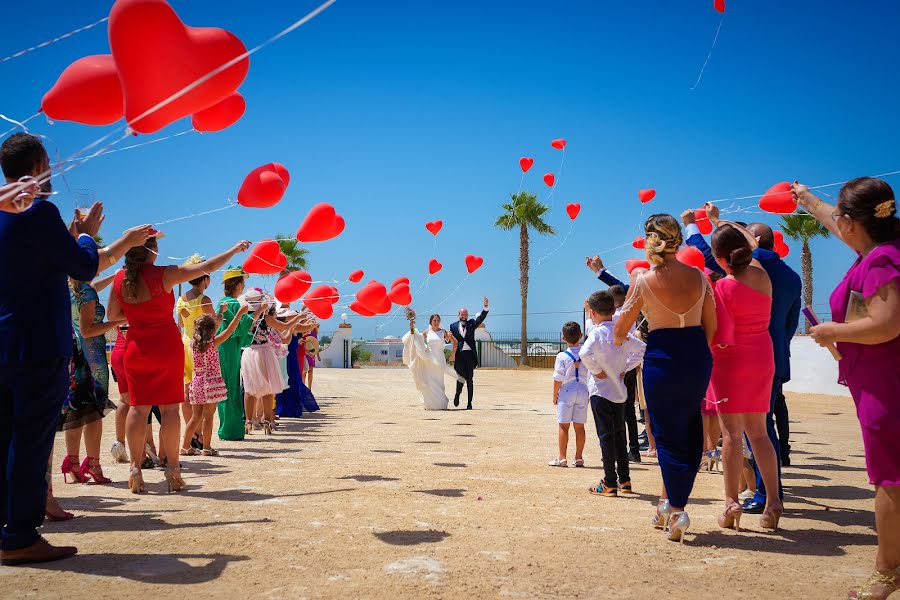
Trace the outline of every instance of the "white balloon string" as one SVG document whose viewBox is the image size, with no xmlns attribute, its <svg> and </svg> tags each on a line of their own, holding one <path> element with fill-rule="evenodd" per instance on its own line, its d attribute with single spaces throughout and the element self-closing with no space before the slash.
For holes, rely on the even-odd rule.
<svg viewBox="0 0 900 600">
<path fill-rule="evenodd" d="M 436 309 L 444 304 L 455 292 L 459 290 L 466 281 L 471 277 L 471 273 L 468 273 L 447 296 L 437 304 L 425 311 L 427 313 L 433 313 Z"/>
<path fill-rule="evenodd" d="M 133 149 L 154 144 L 188 134 L 193 133 L 201 133 L 192 127 L 190 129 L 162 137 L 153 139 L 148 141 L 106 151 L 95 154 L 95 157 L 107 155 Z M 70 160 L 59 162 L 50 166 L 56 166 L 70 162 L 73 162 Z"/>
<path fill-rule="evenodd" d="M 230 201 L 229 198 L 229 204 L 223 207 L 199 212 L 184 216 L 162 221 L 154 222 L 153 225 L 163 225 L 188 220 L 197 217 L 211 214 L 231 209 L 237 207 L 239 205 Z"/>
<path fill-rule="evenodd" d="M 538 267 L 542 265 L 549 257 L 553 255 L 564 247 L 569 239 L 573 231 L 575 222 L 576 221 L 572 220 L 569 229 L 567 233 L 564 237 L 561 243 L 555 248 L 540 258 L 537 263 Z"/>
<path fill-rule="evenodd" d="M 399 307 L 391 314 L 386 316 L 386 319 L 383 323 L 376 325 L 376 332 L 382 330 L 390 323 L 398 317 L 400 313 L 404 312 L 406 307 Z M 414 299 L 422 289 L 428 286 L 428 283 L 432 276 L 430 273 L 411 295 Z"/>
<path fill-rule="evenodd" d="M 565 155 L 565 147 L 563 147 L 560 165 L 558 173 L 554 178 L 554 183 L 551 187 L 550 193 L 547 198 L 547 202 L 549 203 L 548 218 L 552 220 L 553 214 L 554 202 L 553 198 L 557 187 L 561 180 L 563 171 Z"/>
<path fill-rule="evenodd" d="M 0 114 L 0 119 L 8 122 L 13 124 L 15 126 L 0 135 L 0 138 L 4 137 L 8 134 L 17 129 L 21 129 L 27 133 L 28 131 L 26 124 L 41 114 L 40 111 L 21 121 L 18 121 L 2 114 Z"/>
<path fill-rule="evenodd" d="M 705 61 L 704 61 L 697 79 L 694 84 L 689 88 L 694 91 L 699 85 L 703 77 L 706 68 L 711 58 L 717 42 L 723 24 L 726 16 L 723 14 L 716 31 L 713 42 Z"/>
<path fill-rule="evenodd" d="M 4 63 L 11 60 L 22 56 L 26 54 L 51 45 L 94 27 L 108 21 L 109 17 L 105 17 L 97 21 L 68 32 L 57 37 L 40 43 L 36 45 L 17 52 L 9 56 L 0 59 L 0 63 Z"/>
</svg>

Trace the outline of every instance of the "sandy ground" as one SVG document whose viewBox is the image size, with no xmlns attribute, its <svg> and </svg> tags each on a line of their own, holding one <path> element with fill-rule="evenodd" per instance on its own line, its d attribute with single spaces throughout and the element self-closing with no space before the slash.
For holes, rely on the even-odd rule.
<svg viewBox="0 0 900 600">
<path fill-rule="evenodd" d="M 65 485 L 56 470 L 53 483 L 63 505 L 79 515 L 70 523 L 47 523 L 43 532 L 52 543 L 76 544 L 82 553 L 72 559 L 35 568 L 0 568 L 0 598 L 62 598 L 164 598 L 480 598 L 484 597 L 681 598 L 843 598 L 848 587 L 867 578 L 875 553 L 873 493 L 867 482 L 858 427 L 850 399 L 790 394 L 795 466 L 785 470 L 787 512 L 779 533 L 762 533 L 754 516 L 745 515 L 745 534 L 716 529 L 722 494 L 721 475 L 700 474 L 689 510 L 694 525 L 684 545 L 674 544 L 648 524 L 661 480 L 656 463 L 637 465 L 632 475 L 637 495 L 612 499 L 590 496 L 586 489 L 599 478 L 599 447 L 590 421 L 586 469 L 553 469 L 545 465 L 555 454 L 555 418 L 550 399 L 549 371 L 478 371 L 475 411 L 423 412 L 407 372 L 399 369 L 317 370 L 317 393 L 324 410 L 297 420 L 284 420 L 282 429 L 269 438 L 257 433 L 244 442 L 221 442 L 222 457 L 187 457 L 185 493 L 166 495 L 161 471 L 147 472 L 149 494 L 134 497 L 126 489 L 127 468 L 108 459 L 113 421 L 107 418 L 103 447 L 106 472 L 116 481 L 111 485 Z M 62 457 L 62 438 L 57 439 L 56 469 Z"/>
</svg>

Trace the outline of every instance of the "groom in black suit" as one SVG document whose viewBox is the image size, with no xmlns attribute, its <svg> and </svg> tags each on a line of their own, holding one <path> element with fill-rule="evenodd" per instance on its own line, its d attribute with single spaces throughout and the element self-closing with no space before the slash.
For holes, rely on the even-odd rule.
<svg viewBox="0 0 900 600">
<path fill-rule="evenodd" d="M 488 310 L 488 300 L 485 296 L 483 309 L 476 319 L 468 319 L 468 309 L 463 308 L 458 312 L 459 320 L 450 325 L 450 332 L 456 341 L 456 346 L 454 367 L 457 374 L 465 380 L 467 388 L 468 398 L 467 409 L 472 409 L 473 391 L 473 381 L 474 371 L 479 365 L 475 339 L 475 330 L 480 326 L 487 316 Z M 463 383 L 457 382 L 454 406 L 458 407 L 460 397 L 463 387 Z"/>
</svg>

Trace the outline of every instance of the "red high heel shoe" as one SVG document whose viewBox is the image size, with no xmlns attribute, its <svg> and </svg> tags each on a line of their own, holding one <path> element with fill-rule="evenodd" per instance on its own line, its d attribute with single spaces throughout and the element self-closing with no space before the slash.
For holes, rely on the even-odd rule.
<svg viewBox="0 0 900 600">
<path fill-rule="evenodd" d="M 81 463 L 80 470 L 80 474 L 82 479 L 85 483 L 91 479 L 98 484 L 107 484 L 112 482 L 112 480 L 104 476 L 102 470 L 99 459 L 89 456 Z"/>
<path fill-rule="evenodd" d="M 66 455 L 61 466 L 61 470 L 64 477 L 64 483 L 80 483 L 83 482 L 82 476 L 82 472 L 79 468 L 78 463 L 78 455 Z M 69 482 L 67 478 L 71 475 L 73 481 Z"/>
</svg>

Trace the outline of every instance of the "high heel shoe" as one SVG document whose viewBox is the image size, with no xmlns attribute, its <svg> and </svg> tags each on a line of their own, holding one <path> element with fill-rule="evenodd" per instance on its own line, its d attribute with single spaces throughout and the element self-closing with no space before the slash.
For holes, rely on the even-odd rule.
<svg viewBox="0 0 900 600">
<path fill-rule="evenodd" d="M 169 493 L 181 491 L 185 486 L 185 483 L 180 474 L 180 467 L 168 466 L 165 471 L 165 478 L 167 482 L 167 489 Z"/>
<path fill-rule="evenodd" d="M 691 524 L 689 516 L 685 511 L 675 513 L 671 513 L 668 523 L 668 539 L 671 541 L 676 541 L 683 544 L 685 534 Z"/>
<path fill-rule="evenodd" d="M 717 447 L 715 450 L 710 452 L 711 455 L 709 463 L 709 472 L 711 473 L 714 471 L 721 473 L 722 471 L 721 462 L 721 452 Z"/>
<path fill-rule="evenodd" d="M 62 461 L 61 470 L 64 477 L 64 483 L 82 483 L 83 481 L 77 455 L 66 455 Z M 68 480 L 69 476 L 72 476 L 72 482 Z"/>
<path fill-rule="evenodd" d="M 778 530 L 778 524 L 783 513 L 783 507 L 779 507 L 778 509 L 766 509 L 760 517 L 759 523 L 761 528 L 776 531 Z"/>
<path fill-rule="evenodd" d="M 709 472 L 711 469 L 710 463 L 711 461 L 711 451 L 705 451 L 700 463 L 698 470 L 698 472 Z"/>
<path fill-rule="evenodd" d="M 657 513 L 651 518 L 651 523 L 655 528 L 664 529 L 666 526 L 671 513 L 671 508 L 668 499 L 661 499 L 657 507 Z"/>
<path fill-rule="evenodd" d="M 890 572 L 875 571 L 865 583 L 863 588 L 849 591 L 847 597 L 851 600 L 883 600 L 888 598 L 892 594 L 900 589 L 900 568 Z"/>
<path fill-rule="evenodd" d="M 249 420 L 245 420 L 245 428 L 244 426 L 245 431 L 245 435 L 249 435 L 252 431 L 253 427 L 252 422 Z"/>
<path fill-rule="evenodd" d="M 718 517 L 718 524 L 720 528 L 730 529 L 733 528 L 736 532 L 740 532 L 740 521 L 743 511 L 741 504 L 735 502 L 728 505 L 724 513 Z"/>
<path fill-rule="evenodd" d="M 260 422 L 261 426 L 265 435 L 269 435 L 272 434 L 273 428 L 272 429 L 272 425 L 268 420 L 264 420 Z"/>
<path fill-rule="evenodd" d="M 134 494 L 145 493 L 145 485 L 142 476 L 141 468 L 137 467 L 131 467 L 128 482 L 129 491 Z"/>
<path fill-rule="evenodd" d="M 98 484 L 107 484 L 112 482 L 112 480 L 104 476 L 99 459 L 89 456 L 81 463 L 80 470 L 80 475 L 82 480 L 86 483 L 91 479 Z"/>
</svg>

